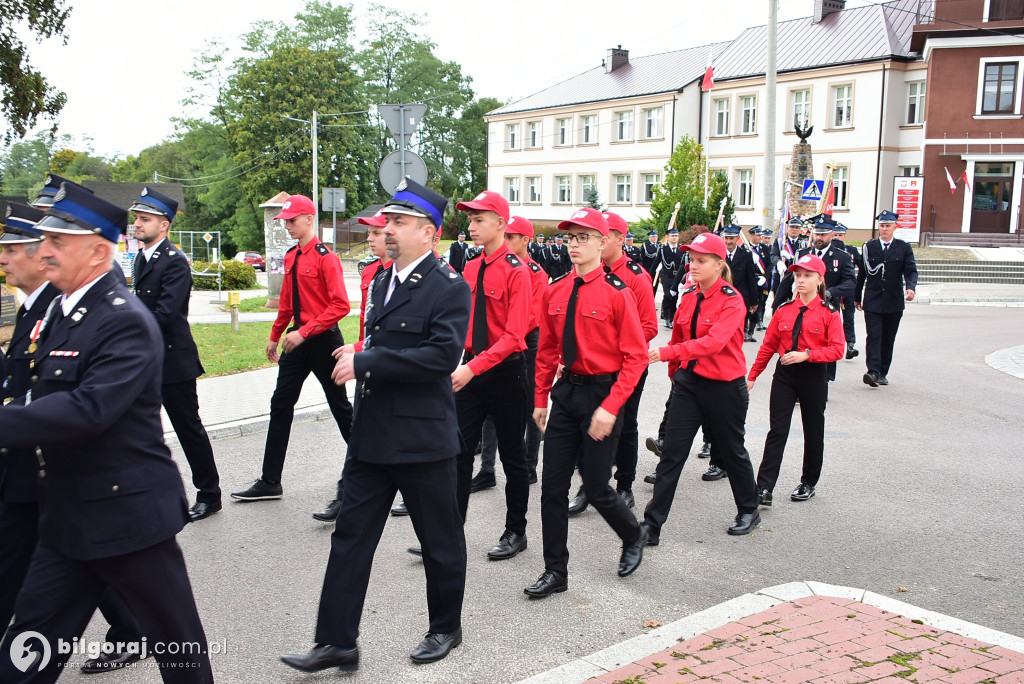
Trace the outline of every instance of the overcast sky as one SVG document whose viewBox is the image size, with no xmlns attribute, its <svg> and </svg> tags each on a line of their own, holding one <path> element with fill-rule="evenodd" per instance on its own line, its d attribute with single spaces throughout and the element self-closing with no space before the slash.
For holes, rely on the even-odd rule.
<svg viewBox="0 0 1024 684">
<path fill-rule="evenodd" d="M 171 118 L 182 113 L 181 101 L 190 83 L 186 75 L 196 54 L 213 38 L 234 45 L 256 20 L 289 21 L 304 5 L 303 0 L 177 0 L 173 2 L 149 2 L 138 0 L 69 0 L 73 8 L 68 25 L 68 45 L 53 41 L 32 47 L 32 59 L 52 83 L 66 93 L 69 100 L 60 118 L 60 132 L 91 141 L 93 152 L 106 157 L 132 155 L 174 134 Z M 600 64 L 607 49 L 620 44 L 636 57 L 735 38 L 745 27 L 766 24 L 769 0 L 720 0 L 716 3 L 690 0 L 647 0 L 638 3 L 619 0 L 564 0 L 560 2 L 508 4 L 490 1 L 452 0 L 428 4 L 418 0 L 380 0 L 400 10 L 426 14 L 428 36 L 436 43 L 439 58 L 457 61 L 472 79 L 475 94 L 509 101 L 520 98 Z M 814 0 L 780 0 L 779 21 L 812 15 Z M 371 2 L 354 0 L 358 39 L 365 36 L 364 15 Z M 863 6 L 872 0 L 852 0 L 847 6 Z"/>
</svg>

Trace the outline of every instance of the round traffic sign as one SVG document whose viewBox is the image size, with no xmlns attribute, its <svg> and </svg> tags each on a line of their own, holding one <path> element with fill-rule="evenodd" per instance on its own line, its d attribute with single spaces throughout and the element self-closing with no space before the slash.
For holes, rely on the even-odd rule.
<svg viewBox="0 0 1024 684">
<path fill-rule="evenodd" d="M 382 186 L 388 193 L 394 193 L 396 188 L 405 175 L 420 184 L 426 184 L 427 178 L 427 168 L 424 160 L 417 154 L 409 150 L 404 150 L 405 162 L 404 174 L 402 166 L 402 150 L 395 150 L 386 156 L 380 165 L 379 179 Z"/>
</svg>

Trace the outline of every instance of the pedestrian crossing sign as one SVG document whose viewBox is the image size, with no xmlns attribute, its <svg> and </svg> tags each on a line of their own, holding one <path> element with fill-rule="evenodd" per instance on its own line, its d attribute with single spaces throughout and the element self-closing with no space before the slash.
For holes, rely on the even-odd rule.
<svg viewBox="0 0 1024 684">
<path fill-rule="evenodd" d="M 824 190 L 825 180 L 805 179 L 803 185 L 801 199 L 804 200 L 817 201 L 821 199 Z"/>
</svg>

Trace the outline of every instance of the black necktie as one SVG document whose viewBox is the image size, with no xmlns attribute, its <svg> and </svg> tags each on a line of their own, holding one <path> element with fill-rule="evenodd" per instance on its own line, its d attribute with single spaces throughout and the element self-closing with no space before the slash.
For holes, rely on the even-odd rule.
<svg viewBox="0 0 1024 684">
<path fill-rule="evenodd" d="M 472 346 L 474 354 L 479 354 L 485 351 L 489 343 L 486 307 L 486 298 L 484 282 L 484 276 L 486 265 L 486 255 L 480 258 L 480 267 L 477 278 L 474 305 L 472 340 Z"/>
<path fill-rule="evenodd" d="M 584 281 L 583 277 L 577 277 L 574 281 L 574 285 L 569 299 L 566 311 L 566 321 L 563 331 L 562 348 L 563 366 L 568 371 L 577 358 L 578 352 L 577 348 L 575 318 L 579 292 L 579 290 Z"/>
<path fill-rule="evenodd" d="M 141 273 L 145 266 L 147 262 L 146 256 L 144 251 L 140 250 L 136 259 L 135 266 L 135 271 L 133 274 L 133 278 L 137 278 Z"/>
<path fill-rule="evenodd" d="M 691 317 L 690 332 L 690 339 L 695 339 L 697 335 L 697 325 L 701 304 L 705 297 L 702 292 L 698 292 L 695 308 Z M 686 370 L 693 371 L 698 360 L 694 359 L 689 362 L 686 367 Z"/>
<path fill-rule="evenodd" d="M 293 316 L 296 324 L 301 326 L 301 310 L 299 290 L 298 279 L 298 260 L 301 253 L 301 248 L 297 248 L 293 262 L 292 271 Z"/>
<path fill-rule="evenodd" d="M 16 326 L 26 314 L 26 308 L 23 303 L 18 309 L 16 313 Z"/>
<path fill-rule="evenodd" d="M 802 306 L 795 320 L 792 331 L 792 340 L 791 351 L 798 351 L 798 339 L 802 326 L 803 317 L 809 306 Z"/>
</svg>

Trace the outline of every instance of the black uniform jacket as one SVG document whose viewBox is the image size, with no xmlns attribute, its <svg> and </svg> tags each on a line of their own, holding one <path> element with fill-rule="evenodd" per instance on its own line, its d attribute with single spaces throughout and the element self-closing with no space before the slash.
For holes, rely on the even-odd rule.
<svg viewBox="0 0 1024 684">
<path fill-rule="evenodd" d="M 92 560 L 120 555 L 150 547 L 175 535 L 188 522 L 188 504 L 179 472 L 164 442 L 160 415 L 161 395 L 159 374 L 153 372 L 153 362 L 162 363 L 161 335 L 151 314 L 109 271 L 90 288 L 67 317 L 50 320 L 37 351 L 31 402 L 28 406 L 12 403 L 0 408 L 0 448 L 32 450 L 36 463 L 40 508 L 39 543 L 75 560 Z"/>
<path fill-rule="evenodd" d="M 918 272 L 912 247 L 904 241 L 894 238 L 887 250 L 883 250 L 880 239 L 873 239 L 864 243 L 862 256 L 864 265 L 858 278 L 855 299 L 863 305 L 864 310 L 874 313 L 894 313 L 905 309 L 904 283 L 907 290 L 917 290 Z"/>
<path fill-rule="evenodd" d="M 151 258 L 140 270 L 142 253 L 137 254 L 134 266 L 133 286 L 135 293 L 156 318 L 164 342 L 163 385 L 195 379 L 204 373 L 187 318 L 192 281 L 191 268 L 185 256 L 165 238 Z"/>
<path fill-rule="evenodd" d="M 826 267 L 825 280 L 826 289 L 830 302 L 837 307 L 842 299 L 852 300 L 857 284 L 857 275 L 852 258 L 846 250 L 831 244 L 827 249 L 823 258 Z M 792 273 L 787 271 L 779 285 L 773 305 L 773 310 L 793 297 L 793 285 L 794 281 Z M 817 251 L 810 249 L 803 249 L 798 254 L 798 258 Z"/>
<path fill-rule="evenodd" d="M 385 305 L 384 301 L 394 270 L 394 265 L 377 275 L 372 286 L 373 294 L 367 310 L 365 349 L 354 356 L 356 387 L 352 436 L 348 448 L 348 457 L 370 463 L 387 464 L 436 461 L 455 457 L 462 447 L 450 377 L 462 357 L 468 330 L 471 300 L 470 288 L 463 278 L 439 262 L 431 252 L 423 259 Z"/>
<path fill-rule="evenodd" d="M 759 274 L 753 260 L 752 254 L 747 250 L 738 246 L 728 263 L 732 272 L 732 285 L 742 296 L 747 308 L 757 305 L 760 300 L 759 289 L 757 285 L 757 278 Z"/>
</svg>

